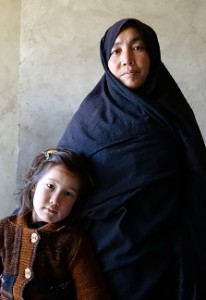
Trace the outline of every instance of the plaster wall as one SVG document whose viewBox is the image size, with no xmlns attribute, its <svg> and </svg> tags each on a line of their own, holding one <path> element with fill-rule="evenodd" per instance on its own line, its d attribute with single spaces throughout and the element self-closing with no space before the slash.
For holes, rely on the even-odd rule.
<svg viewBox="0 0 206 300">
<path fill-rule="evenodd" d="M 107 28 L 120 18 L 131 17 L 138 18 L 155 29 L 159 38 L 162 52 L 162 59 L 176 80 L 194 110 L 203 135 L 206 141 L 206 91 L 204 87 L 206 80 L 206 34 L 205 30 L 206 22 L 205 16 L 206 12 L 206 0 L 126 0 L 62 0 L 58 1 L 52 0 L 21 0 L 21 28 L 19 101 L 18 105 L 19 121 L 18 146 L 19 151 L 17 164 L 13 166 L 13 174 L 17 174 L 18 188 L 22 183 L 22 176 L 33 158 L 38 152 L 56 145 L 63 132 L 68 121 L 69 121 L 83 99 L 96 83 L 103 73 L 99 56 L 99 42 Z M 8 169 L 4 166 L 3 170 L 8 177 Z"/>
<path fill-rule="evenodd" d="M 18 83 L 19 61 L 19 48 L 20 26 L 20 0 L 0 0 L 0 218 L 11 211 L 15 204 L 16 182 L 17 161 L 18 145 L 17 140 L 18 130 L 17 121 L 18 111 L 17 107 L 18 95 Z"/>
</svg>

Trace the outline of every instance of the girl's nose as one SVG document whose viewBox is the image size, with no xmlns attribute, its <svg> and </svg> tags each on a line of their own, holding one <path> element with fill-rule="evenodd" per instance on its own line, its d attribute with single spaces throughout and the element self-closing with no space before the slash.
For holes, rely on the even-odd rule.
<svg viewBox="0 0 206 300">
<path fill-rule="evenodd" d="M 57 195 L 53 195 L 50 199 L 50 201 L 49 199 L 50 204 L 57 206 L 59 206 L 59 201 L 60 203 L 59 196 Z"/>
</svg>

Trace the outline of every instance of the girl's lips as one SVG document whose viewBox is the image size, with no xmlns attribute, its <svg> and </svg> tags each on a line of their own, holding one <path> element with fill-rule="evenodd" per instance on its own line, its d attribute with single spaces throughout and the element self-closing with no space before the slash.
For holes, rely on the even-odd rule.
<svg viewBox="0 0 206 300">
<path fill-rule="evenodd" d="M 56 213 L 58 212 L 50 207 L 47 209 L 49 213 Z"/>
</svg>

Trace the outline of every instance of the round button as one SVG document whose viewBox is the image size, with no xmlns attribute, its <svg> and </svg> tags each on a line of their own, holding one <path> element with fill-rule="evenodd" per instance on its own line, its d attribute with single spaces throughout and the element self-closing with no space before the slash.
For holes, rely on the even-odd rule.
<svg viewBox="0 0 206 300">
<path fill-rule="evenodd" d="M 31 243 L 36 243 L 38 240 L 38 234 L 35 232 L 34 231 L 31 235 Z"/>
<path fill-rule="evenodd" d="M 32 274 L 30 268 L 26 268 L 25 271 L 25 277 L 26 279 L 30 279 Z"/>
</svg>

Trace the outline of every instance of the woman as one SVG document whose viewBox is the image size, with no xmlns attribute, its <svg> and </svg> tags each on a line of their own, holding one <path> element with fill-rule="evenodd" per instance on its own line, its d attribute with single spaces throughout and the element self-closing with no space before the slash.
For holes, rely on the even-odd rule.
<svg viewBox="0 0 206 300">
<path fill-rule="evenodd" d="M 96 86 L 82 103 L 67 128 L 59 143 L 60 147 L 69 147 L 88 156 L 92 163 L 98 184 L 95 194 L 90 198 L 85 213 L 85 225 L 93 243 L 104 273 L 113 294 L 114 300 L 148 300 L 205 299 L 206 257 L 206 191 L 204 187 L 206 180 L 206 149 L 199 129 L 193 113 L 177 85 L 161 61 L 159 44 L 155 32 L 147 25 L 135 19 L 122 19 L 107 30 L 101 41 L 101 58 L 105 73 Z"/>
</svg>

